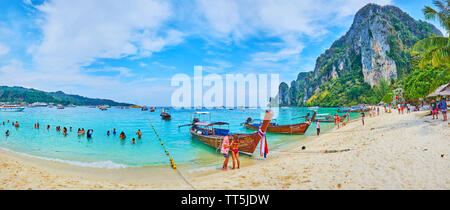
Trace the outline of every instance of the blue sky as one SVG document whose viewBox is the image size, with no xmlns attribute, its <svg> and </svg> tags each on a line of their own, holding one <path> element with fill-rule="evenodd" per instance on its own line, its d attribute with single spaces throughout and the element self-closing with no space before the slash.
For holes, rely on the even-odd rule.
<svg viewBox="0 0 450 210">
<path fill-rule="evenodd" d="M 295 78 L 299 72 L 313 70 L 316 58 L 336 40 L 346 32 L 351 25 L 355 12 L 369 2 L 384 5 L 388 4 L 397 6 L 416 19 L 424 19 L 421 10 L 424 5 L 432 5 L 431 0 L 377 0 L 373 1 L 355 0 L 338 0 L 334 1 L 318 0 L 287 1 L 263 0 L 177 0 L 169 1 L 147 0 L 114 1 L 106 0 L 0 0 L 0 85 L 31 87 L 47 91 L 61 90 L 68 93 L 140 104 L 159 105 L 170 105 L 170 95 L 175 88 L 170 86 L 170 78 L 177 73 L 192 75 L 194 65 L 203 65 L 205 73 L 279 73 L 281 81 L 289 82 Z"/>
</svg>

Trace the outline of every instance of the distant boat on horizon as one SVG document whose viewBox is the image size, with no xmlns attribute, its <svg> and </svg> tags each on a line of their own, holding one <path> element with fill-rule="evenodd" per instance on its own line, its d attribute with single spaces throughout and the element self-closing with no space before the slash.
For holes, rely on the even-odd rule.
<svg viewBox="0 0 450 210">
<path fill-rule="evenodd" d="M 24 110 L 25 108 L 23 106 L 17 105 L 3 105 L 1 106 L 0 107 L 0 111 L 5 112 L 20 112 Z"/>
</svg>

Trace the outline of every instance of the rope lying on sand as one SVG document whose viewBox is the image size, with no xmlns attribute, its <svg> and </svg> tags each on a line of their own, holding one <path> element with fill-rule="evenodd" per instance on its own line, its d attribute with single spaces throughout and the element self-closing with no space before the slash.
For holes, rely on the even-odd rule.
<svg viewBox="0 0 450 210">
<path fill-rule="evenodd" d="M 196 189 L 185 177 L 181 172 L 180 170 L 176 170 L 180 177 L 194 190 L 196 190 Z"/>
<path fill-rule="evenodd" d="M 170 154 L 165 147 L 164 143 L 162 141 L 161 137 L 159 135 L 150 120 L 150 124 L 154 132 L 158 139 L 161 143 L 160 143 L 165 153 L 169 158 L 171 163 L 172 168 L 177 171 L 178 175 L 190 186 L 195 190 L 196 189 L 185 177 L 178 168 L 178 171 L 177 168 L 173 160 L 170 155 Z"/>
<path fill-rule="evenodd" d="M 347 152 L 352 150 L 350 149 L 342 149 L 340 150 L 325 150 L 309 151 L 300 151 L 284 152 L 277 152 L 280 153 L 293 153 L 297 154 L 302 153 L 324 153 L 324 154 L 328 153 L 332 153 Z"/>
</svg>

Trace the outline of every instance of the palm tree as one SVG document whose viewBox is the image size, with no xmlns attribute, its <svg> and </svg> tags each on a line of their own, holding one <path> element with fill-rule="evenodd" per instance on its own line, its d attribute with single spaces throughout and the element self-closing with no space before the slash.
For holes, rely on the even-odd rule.
<svg viewBox="0 0 450 210">
<path fill-rule="evenodd" d="M 419 41 L 412 47 L 411 52 L 411 56 L 417 56 L 419 59 L 418 64 L 421 69 L 428 64 L 432 64 L 434 68 L 442 64 L 449 65 L 450 61 L 450 39 L 447 37 L 434 36 L 423 39 Z M 450 0 L 434 0 L 433 4 L 438 8 L 439 12 L 428 6 L 427 6 L 422 10 L 426 20 L 438 20 L 442 27 L 446 30 L 448 35 L 450 32 Z"/>
</svg>

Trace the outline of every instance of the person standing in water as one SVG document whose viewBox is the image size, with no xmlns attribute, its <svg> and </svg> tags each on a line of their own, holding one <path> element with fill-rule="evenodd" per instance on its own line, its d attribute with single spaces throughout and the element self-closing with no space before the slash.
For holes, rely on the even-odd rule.
<svg viewBox="0 0 450 210">
<path fill-rule="evenodd" d="M 221 152 L 224 156 L 225 160 L 223 164 L 222 170 L 227 170 L 227 166 L 229 158 L 230 142 L 228 141 L 232 140 L 232 133 L 230 133 L 226 136 L 225 136 L 222 142 Z"/>
<path fill-rule="evenodd" d="M 136 134 L 137 136 L 138 134 L 138 138 L 141 139 L 142 134 L 139 128 Z"/>
<path fill-rule="evenodd" d="M 124 140 L 126 137 L 125 133 L 123 132 L 121 132 L 120 137 L 121 140 Z"/>
<path fill-rule="evenodd" d="M 7 137 L 8 137 L 10 132 L 9 131 L 8 129 L 5 134 L 6 136 Z"/>
<path fill-rule="evenodd" d="M 92 136 L 93 130 L 92 129 L 88 129 L 87 134 L 87 138 L 91 138 Z"/>
<path fill-rule="evenodd" d="M 316 125 L 317 133 L 318 137 L 320 133 L 320 125 L 318 120 L 316 120 Z"/>
<path fill-rule="evenodd" d="M 113 131 L 113 135 L 116 135 L 116 129 L 114 127 Z"/>
</svg>

